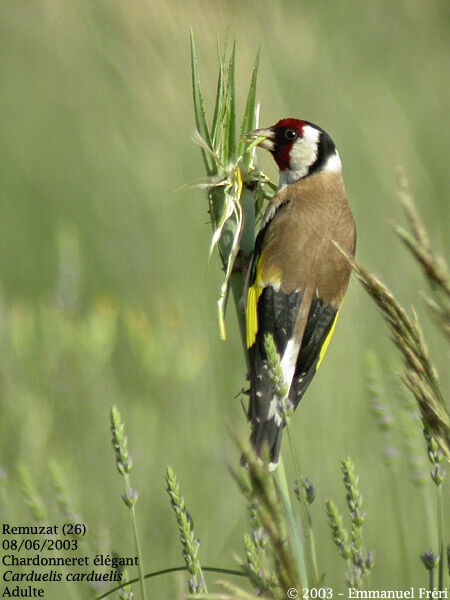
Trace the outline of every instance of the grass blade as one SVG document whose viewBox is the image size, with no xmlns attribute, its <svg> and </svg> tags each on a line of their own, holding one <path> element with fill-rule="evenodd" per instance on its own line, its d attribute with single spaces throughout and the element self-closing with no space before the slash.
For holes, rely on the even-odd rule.
<svg viewBox="0 0 450 600">
<path fill-rule="evenodd" d="M 224 138 L 224 156 L 225 164 L 236 158 L 236 111 L 235 88 L 235 74 L 236 52 L 236 42 L 234 41 L 231 55 L 228 67 L 227 78 L 227 83 L 226 104 L 227 102 L 226 112 Z"/>
<path fill-rule="evenodd" d="M 243 134 L 254 129 L 256 126 L 256 96 L 257 80 L 260 58 L 260 47 L 257 53 L 253 72 L 252 74 L 250 86 L 245 109 L 240 138 L 238 142 L 238 155 L 242 154 L 246 145 L 242 138 Z M 243 165 L 248 168 L 250 166 L 251 158 L 251 153 L 249 150 L 243 157 Z"/>
<path fill-rule="evenodd" d="M 212 125 L 211 130 L 211 137 L 214 148 L 218 148 L 218 139 L 225 112 L 225 68 L 224 64 L 226 55 L 226 46 L 222 55 L 218 46 L 219 70 L 216 95 L 216 100 Z"/>
<path fill-rule="evenodd" d="M 191 29 L 191 52 L 192 74 L 193 97 L 195 117 L 198 131 L 209 147 L 212 148 L 212 144 L 207 122 L 206 115 L 204 109 L 199 80 L 198 67 L 195 43 L 193 31 Z M 206 171 L 209 176 L 217 174 L 217 168 L 215 164 L 204 150 L 202 148 L 202 155 L 204 160 Z"/>
</svg>

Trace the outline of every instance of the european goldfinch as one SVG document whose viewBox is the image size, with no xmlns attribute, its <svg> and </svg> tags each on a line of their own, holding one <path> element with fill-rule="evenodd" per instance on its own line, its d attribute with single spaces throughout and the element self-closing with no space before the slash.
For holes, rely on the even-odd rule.
<svg viewBox="0 0 450 600">
<path fill-rule="evenodd" d="M 338 314 L 348 286 L 351 270 L 349 262 L 336 245 L 351 256 L 355 254 L 356 228 L 348 203 L 341 172 L 341 160 L 331 137 L 321 128 L 307 121 L 290 118 L 281 120 L 271 128 L 255 130 L 246 135 L 251 138 L 265 136 L 259 146 L 271 152 L 280 170 L 279 189 L 267 208 L 255 241 L 255 248 L 250 262 L 244 295 L 246 302 L 247 343 L 250 368 L 250 396 L 248 416 L 252 429 L 251 440 L 258 455 L 264 457 L 269 453 L 271 471 L 277 467 L 285 419 L 271 377 L 265 342 L 266 334 L 272 334 L 279 358 L 285 389 L 289 390 L 287 401 L 289 407 L 296 408 L 321 363 L 334 331 Z"/>
</svg>

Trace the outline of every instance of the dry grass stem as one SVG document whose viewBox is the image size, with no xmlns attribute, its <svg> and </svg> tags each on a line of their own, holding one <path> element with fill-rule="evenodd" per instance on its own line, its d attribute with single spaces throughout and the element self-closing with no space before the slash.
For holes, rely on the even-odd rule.
<svg viewBox="0 0 450 600">
<path fill-rule="evenodd" d="M 450 462 L 450 419 L 444 403 L 437 372 L 433 365 L 416 315 L 413 321 L 409 316 L 380 278 L 371 273 L 357 261 L 348 257 L 357 276 L 368 293 L 378 306 L 391 331 L 393 341 L 403 356 L 406 368 L 405 372 L 400 376 L 403 382 L 413 394 L 420 408 L 422 420 L 436 439 L 446 457 Z"/>
<path fill-rule="evenodd" d="M 450 337 L 450 275 L 448 267 L 444 259 L 441 255 L 433 253 L 427 232 L 418 212 L 403 169 L 398 168 L 398 198 L 405 212 L 411 230 L 411 234 L 397 223 L 392 224 L 395 232 L 420 264 L 433 292 L 434 298 L 424 297 L 431 312 L 448 337 Z"/>
</svg>

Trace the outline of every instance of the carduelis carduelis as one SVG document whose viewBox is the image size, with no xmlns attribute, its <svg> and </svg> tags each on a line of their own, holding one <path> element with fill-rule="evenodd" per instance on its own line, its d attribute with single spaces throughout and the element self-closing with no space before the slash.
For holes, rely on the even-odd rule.
<svg viewBox="0 0 450 600">
<path fill-rule="evenodd" d="M 273 336 L 280 363 L 285 388 L 289 390 L 287 402 L 292 409 L 296 408 L 321 363 L 334 331 L 338 314 L 348 286 L 351 270 L 349 262 L 336 245 L 351 256 L 355 254 L 356 228 L 348 203 L 341 172 L 341 160 L 332 138 L 321 128 L 307 121 L 290 118 L 281 120 L 274 126 L 249 132 L 248 137 L 266 137 L 259 145 L 271 152 L 280 170 L 279 190 L 269 204 L 261 223 L 248 273 L 245 292 L 246 306 L 247 340 L 250 369 L 250 397 L 248 417 L 252 427 L 251 440 L 258 454 L 263 458 L 265 445 L 271 460 L 269 467 L 273 470 L 277 465 L 285 419 L 279 405 L 281 399 L 274 389 L 266 351 L 265 338 L 268 333 Z"/>
</svg>

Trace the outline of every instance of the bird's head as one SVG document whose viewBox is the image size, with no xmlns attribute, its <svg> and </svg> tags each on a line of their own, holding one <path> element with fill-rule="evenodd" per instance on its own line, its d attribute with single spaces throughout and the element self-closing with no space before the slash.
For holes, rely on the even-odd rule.
<svg viewBox="0 0 450 600">
<path fill-rule="evenodd" d="M 254 130 L 245 135 L 249 138 L 264 137 L 259 146 L 271 152 L 280 170 L 280 187 L 291 183 L 319 171 L 341 171 L 341 162 L 337 150 L 330 136 L 321 128 L 307 121 L 291 118 L 279 120 L 276 124 L 269 128 Z"/>
</svg>

